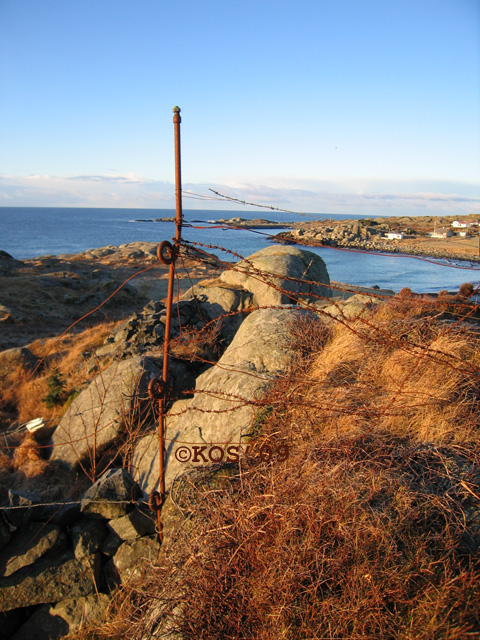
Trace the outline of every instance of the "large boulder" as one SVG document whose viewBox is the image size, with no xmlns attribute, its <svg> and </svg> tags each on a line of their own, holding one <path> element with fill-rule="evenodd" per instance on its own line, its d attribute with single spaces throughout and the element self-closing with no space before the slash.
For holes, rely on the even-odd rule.
<svg viewBox="0 0 480 640">
<path fill-rule="evenodd" d="M 224 449 L 229 443 L 240 444 L 242 436 L 250 430 L 258 409 L 258 404 L 267 387 L 276 381 L 288 368 L 293 352 L 289 343 L 290 333 L 290 323 L 295 321 L 296 314 L 306 314 L 303 310 L 286 307 L 281 309 L 260 309 L 253 312 L 245 319 L 232 342 L 218 362 L 197 378 L 194 397 L 190 400 L 179 400 L 173 405 L 166 418 L 166 488 L 170 487 L 174 479 L 190 468 L 201 465 L 206 454 L 195 456 L 192 446 L 221 444 Z M 133 460 L 133 472 L 143 490 L 148 493 L 158 485 L 158 438 L 155 433 L 143 437 L 137 444 Z"/>
<path fill-rule="evenodd" d="M 53 436 L 53 448 L 52 459 L 62 461 L 72 466 L 90 460 L 115 441 L 126 424 L 136 412 L 141 410 L 142 399 L 147 398 L 147 387 L 151 378 L 160 375 L 160 370 L 152 358 L 137 356 L 124 361 L 114 363 L 94 380 L 72 403 L 61 420 Z"/>
<path fill-rule="evenodd" d="M 251 306 L 253 295 L 242 287 L 235 285 L 227 285 L 220 279 L 205 281 L 194 285 L 182 296 L 182 300 L 196 299 L 204 320 L 210 321 L 224 314 L 233 312 L 242 311 Z"/>
<path fill-rule="evenodd" d="M 253 303 L 259 306 L 278 305 L 298 302 L 298 298 L 313 300 L 330 297 L 330 278 L 325 264 L 321 257 L 312 252 L 289 246 L 273 245 L 257 252 L 237 264 L 231 269 L 223 272 L 220 277 L 221 281 L 227 284 L 240 286 L 253 294 Z"/>
<path fill-rule="evenodd" d="M 194 285 L 182 296 L 182 300 L 194 300 L 199 311 L 202 320 L 207 323 L 221 317 L 220 333 L 225 342 L 230 343 L 244 318 L 244 313 L 253 305 L 253 294 L 239 285 L 228 285 L 220 280 L 220 279 L 205 281 Z"/>
</svg>

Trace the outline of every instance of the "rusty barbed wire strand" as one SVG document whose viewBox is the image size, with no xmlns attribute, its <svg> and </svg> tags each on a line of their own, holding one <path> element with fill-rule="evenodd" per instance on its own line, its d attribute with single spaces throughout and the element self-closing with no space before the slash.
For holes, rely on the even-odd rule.
<svg viewBox="0 0 480 640">
<path fill-rule="evenodd" d="M 210 191 L 215 194 L 216 197 L 208 196 L 204 199 L 213 200 L 218 200 L 222 201 L 226 200 L 234 202 L 239 204 L 253 206 L 261 208 L 303 216 L 310 217 L 318 219 L 319 214 L 310 214 L 303 212 L 294 211 L 286 209 L 279 208 L 271 205 L 265 205 L 248 202 L 237 198 L 223 195 L 213 189 L 209 188 L 209 192 Z M 184 196 L 189 197 L 194 196 L 198 199 L 203 199 L 201 194 L 197 194 L 187 191 L 182 192 Z"/>
<path fill-rule="evenodd" d="M 463 322 L 477 312 L 480 306 L 465 302 L 455 302 L 455 310 L 465 310 L 464 315 L 445 328 L 426 345 L 395 337 L 383 327 L 376 326 L 373 322 L 360 316 L 355 321 L 372 329 L 378 334 L 376 339 L 366 335 L 351 326 L 351 319 L 345 317 L 339 304 L 328 298 L 310 293 L 309 296 L 330 303 L 340 311 L 340 317 L 336 317 L 316 307 L 314 303 L 303 303 L 298 298 L 302 296 L 271 282 L 278 277 L 253 267 L 252 263 L 235 252 L 218 246 L 191 242 L 181 240 L 182 244 L 222 250 L 244 261 L 249 266 L 248 275 L 283 293 L 291 298 L 297 298 L 297 308 L 310 310 L 319 315 L 323 315 L 347 327 L 363 340 L 388 345 L 394 345 L 416 357 L 416 361 L 404 377 L 398 387 L 383 395 L 382 402 L 387 400 L 387 405 L 377 407 L 354 404 L 346 404 L 338 405 L 332 401 L 322 402 L 302 401 L 293 397 L 288 398 L 292 406 L 317 409 L 328 412 L 326 415 L 354 415 L 376 420 L 375 424 L 370 426 L 370 431 L 383 416 L 402 416 L 405 410 L 431 406 L 429 401 L 398 404 L 398 399 L 409 397 L 413 399 L 426 396 L 433 402 L 449 402 L 448 398 L 440 398 L 431 394 L 419 392 L 405 391 L 405 387 L 425 358 L 464 373 L 478 377 L 480 368 L 470 363 L 467 366 L 460 356 L 434 349 L 430 346 L 438 336 L 451 334 Z M 254 408 L 265 407 L 265 400 L 254 400 L 226 392 L 204 389 L 186 390 L 189 395 L 207 395 L 235 405 L 224 409 L 211 410 L 192 406 L 178 412 L 169 412 L 167 417 L 172 418 L 194 411 L 205 413 L 229 413 L 248 406 Z M 201 329 L 187 329 L 182 324 L 179 307 L 177 305 L 177 313 L 180 335 L 169 342 L 173 344 L 191 335 L 199 335 L 210 325 L 233 315 L 250 313 L 252 310 L 264 308 L 283 308 L 281 304 L 261 307 L 251 307 L 245 310 L 226 313 L 205 324 Z M 276 375 L 255 374 L 248 370 L 219 363 L 193 354 L 192 357 L 208 364 L 244 375 L 250 375 L 269 382 L 278 379 Z M 93 313 L 110 299 L 131 279 L 154 268 L 158 262 L 145 269 L 132 275 L 99 305 L 76 321 L 58 338 L 51 348 L 79 322 Z M 331 283 L 328 288 L 344 293 L 365 292 L 350 285 Z M 283 280 L 310 285 L 319 284 L 304 278 L 282 277 Z M 187 442 L 166 436 L 163 441 L 181 444 L 205 444 L 205 442 Z M 63 446 L 90 439 L 88 435 L 74 440 L 70 439 L 55 446 Z M 434 308 L 439 302 L 435 300 L 422 299 L 422 303 Z M 386 296 L 368 291 L 368 297 L 384 300 Z M 226 268 L 242 272 L 236 265 L 220 261 Z M 174 276 L 177 286 L 177 299 L 179 292 L 179 274 L 173 269 Z M 277 402 L 268 401 L 270 406 L 281 405 L 282 399 Z M 413 302 L 418 301 L 418 297 L 409 297 L 404 301 Z M 207 444 L 229 444 L 232 442 L 213 442 Z M 185 268 L 188 277 L 193 286 L 187 267 Z M 109 424 L 96 431 L 108 428 Z M 462 363 L 461 367 L 452 363 Z M 56 505 L 61 503 L 44 503 Z"/>
<path fill-rule="evenodd" d="M 330 299 L 319 296 L 310 292 L 309 296 L 328 301 L 338 308 L 343 319 L 334 316 L 335 321 L 345 325 L 351 331 L 355 333 L 360 337 L 371 340 L 372 338 L 361 334 L 355 329 L 344 315 L 338 304 Z M 295 296 L 300 297 L 302 293 L 296 294 L 288 290 L 286 290 L 274 284 L 270 281 L 265 281 L 265 273 L 253 266 L 248 259 L 243 260 L 252 267 L 252 270 L 256 272 L 259 280 L 271 287 L 291 297 Z M 305 303 L 301 306 L 319 315 L 324 315 L 330 319 L 332 316 L 319 308 Z M 397 345 L 404 350 L 409 351 L 405 346 L 409 345 L 414 348 L 418 348 L 423 349 L 424 347 L 406 340 L 401 342 L 396 338 Z M 383 329 L 374 325 L 365 318 L 360 317 L 359 321 L 363 323 L 367 326 L 379 332 L 385 332 Z M 480 305 L 471 306 L 469 311 L 464 317 L 459 319 L 456 323 L 460 322 L 480 309 Z M 319 284 L 312 281 L 304 281 L 291 277 L 286 277 L 285 279 L 300 283 L 305 282 L 310 285 Z M 206 245 L 203 243 L 188 243 L 191 244 L 199 244 L 208 248 L 219 248 L 212 245 Z M 391 334 L 386 334 L 385 338 L 391 340 L 395 340 Z M 224 250 L 235 255 L 240 258 L 239 254 L 236 254 L 230 250 Z M 237 270 L 234 265 L 228 265 L 231 270 Z M 446 354 L 454 360 L 456 357 L 451 354 Z M 460 305 L 462 308 L 470 305 L 462 303 Z M 220 319 L 224 316 L 220 316 L 208 325 Z M 477 367 L 477 370 L 480 376 L 480 367 Z M 274 308 L 280 305 L 272 305 L 271 308 Z M 435 300 L 431 303 L 427 301 L 430 304 L 435 304 Z M 375 297 L 375 293 L 373 295 L 368 297 Z M 252 276 L 249 270 L 248 275 Z M 265 306 L 261 308 L 269 308 Z M 226 316 L 231 314 L 224 314 Z"/>
<path fill-rule="evenodd" d="M 253 375 L 254 377 L 258 377 L 262 379 L 266 379 L 267 378 L 264 376 L 256 374 L 253 374 L 249 371 L 245 371 L 241 369 L 226 366 L 225 368 L 226 370 L 235 371 L 249 375 Z M 78 442 L 85 439 L 88 439 L 88 435 L 84 438 L 80 438 L 74 441 L 70 440 L 63 443 L 59 443 L 58 446 L 64 446 L 70 442 L 71 443 Z M 217 363 L 200 358 L 199 359 L 209 364 L 213 364 L 222 367 Z M 233 312 L 220 317 L 225 317 L 233 315 L 236 313 L 246 313 L 244 312 Z M 424 350 L 426 347 L 419 345 L 414 345 L 417 347 Z M 392 340 L 392 336 L 387 334 L 386 339 Z M 238 400 L 240 402 L 244 402 L 244 399 L 239 397 Z M 217 321 L 219 318 L 218 318 L 207 324 L 210 324 Z M 442 354 L 446 356 L 451 357 L 451 354 Z M 276 308 L 273 305 L 269 308 Z M 197 391 L 191 391 L 191 393 L 195 393 Z M 470 313 L 476 310 L 472 309 Z M 202 332 L 203 328 L 198 331 Z M 106 428 L 110 425 L 105 425 L 107 426 L 103 428 Z M 276 307 L 281 309 L 281 306 Z M 375 328 L 374 325 L 369 325 Z M 269 376 L 267 379 L 272 379 Z M 441 363 L 445 364 L 442 360 Z M 267 306 L 262 308 L 268 308 Z M 437 352 L 441 354 L 443 352 Z M 199 356 L 193 356 L 197 358 Z M 152 265 L 152 267 L 157 265 Z M 92 312 L 96 310 L 95 308 Z M 338 321 L 335 317 L 334 319 Z M 466 369 L 461 369 L 464 371 Z M 460 369 L 455 368 L 458 370 Z M 141 273 L 145 271 L 140 272 Z M 136 275 L 138 274 L 133 274 Z M 292 292 L 287 292 L 290 293 Z"/>
<path fill-rule="evenodd" d="M 354 405 L 350 407 L 346 406 L 338 407 L 329 403 L 303 403 L 303 405 L 312 408 L 327 409 L 331 414 L 356 415 L 363 415 L 370 419 L 377 417 L 377 423 L 381 416 L 398 415 L 402 415 L 404 408 L 411 408 L 428 405 L 428 403 L 417 404 L 413 404 L 397 407 L 397 411 L 389 411 L 384 408 L 376 409 L 358 406 Z M 202 393 L 225 399 L 225 395 L 231 400 L 235 400 L 243 406 L 264 406 L 262 401 L 253 401 L 231 394 L 215 392 L 200 389 L 192 391 L 192 393 Z M 401 387 L 395 391 L 391 403 L 393 405 L 398 396 L 403 392 L 403 387 L 412 374 L 411 371 L 402 382 Z M 418 366 L 422 358 L 429 355 L 429 346 L 420 345 L 416 345 L 420 351 L 417 366 Z M 183 441 L 176 439 L 167 437 L 165 440 L 173 443 L 194 445 L 195 444 L 202 445 L 206 443 L 202 442 Z M 195 410 L 209 413 L 209 410 L 194 408 L 189 408 L 184 412 Z M 222 444 L 229 444 L 232 442 L 222 442 L 212 441 L 209 445 Z M 223 412 L 227 413 L 239 407 L 232 408 L 217 412 Z M 387 335 L 384 341 L 392 340 L 392 335 Z M 450 358 L 450 354 L 445 354 L 439 351 L 435 352 Z M 467 315 L 471 315 L 477 308 L 472 308 Z M 42 503 L 56 506 L 60 503 Z M 449 327 L 444 331 L 449 332 L 453 329 Z M 238 373 L 247 373 L 239 369 L 238 369 Z M 293 404 L 297 405 L 300 404 L 294 401 Z M 179 415 L 174 413 L 171 415 Z"/>
<path fill-rule="evenodd" d="M 398 252 L 378 251 L 345 247 L 340 247 L 333 245 L 320 243 L 298 238 L 286 238 L 287 244 L 294 244 L 345 251 L 382 256 L 388 256 L 393 253 L 397 257 L 408 257 L 413 258 L 434 264 L 439 266 L 476 271 L 480 271 L 480 268 L 447 264 L 430 259 L 432 258 Z M 190 192 L 183 192 L 186 197 L 194 196 L 199 199 L 226 201 L 232 201 L 242 205 L 253 206 L 281 212 L 291 213 L 295 215 L 311 217 L 318 221 L 327 220 L 324 218 L 319 218 L 320 214 L 311 214 L 281 208 L 270 205 L 266 205 L 250 202 L 229 196 L 223 195 L 212 189 L 208 189 L 218 197 L 204 196 Z M 243 230 L 256 233 L 270 237 L 273 240 L 278 240 L 277 235 L 244 226 L 227 225 L 223 225 L 204 227 L 199 227 L 186 223 L 189 227 L 202 229 L 217 228 L 239 230 Z M 475 258 L 466 258 L 466 261 L 474 261 L 478 262 L 479 259 Z"/>
<path fill-rule="evenodd" d="M 263 271 L 254 266 L 251 261 L 230 250 L 218 246 L 184 240 L 183 243 L 191 245 L 200 246 L 212 249 L 220 249 L 229 253 L 236 257 L 243 263 L 249 266 L 247 271 L 243 266 L 240 270 L 237 264 L 223 263 L 227 269 L 243 273 L 247 273 L 249 277 L 252 277 L 252 271 L 257 274 L 256 278 L 283 293 L 289 297 L 295 296 L 295 293 L 279 287 L 272 282 L 273 278 L 280 279 L 295 283 L 306 284 L 313 286 L 319 284 L 315 281 L 296 278 L 292 276 L 287 276 L 281 277 L 271 273 Z M 331 283 L 327 284 L 322 284 L 323 287 L 338 290 L 351 292 L 350 289 L 346 289 L 340 285 Z M 333 305 L 337 303 L 329 298 L 321 296 L 310 291 L 307 295 L 318 300 L 330 301 Z M 359 289 L 358 293 L 381 299 L 385 299 L 385 294 L 370 293 L 366 294 Z M 457 303 L 460 308 L 463 306 L 471 310 L 471 306 L 464 303 Z M 480 288 L 479 284 L 471 295 L 474 295 Z M 474 306 L 474 311 L 480 308 L 480 303 Z M 298 293 L 296 297 L 301 297 L 302 293 Z M 435 304 L 436 300 L 432 300 L 430 304 Z"/>
<path fill-rule="evenodd" d="M 28 377 L 23 381 L 25 382 L 32 378 L 36 372 L 41 366 L 57 344 L 66 335 L 79 323 L 97 311 L 116 295 L 127 283 L 136 277 L 151 270 L 155 267 L 159 266 L 160 262 L 156 262 L 147 268 L 133 274 L 126 279 L 106 298 L 98 305 L 69 325 L 55 340 L 46 354 L 42 357 Z"/>
</svg>

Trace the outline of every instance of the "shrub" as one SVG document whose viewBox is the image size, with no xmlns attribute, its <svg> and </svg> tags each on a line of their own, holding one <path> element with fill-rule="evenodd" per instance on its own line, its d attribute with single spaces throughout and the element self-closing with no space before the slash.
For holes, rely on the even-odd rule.
<svg viewBox="0 0 480 640">
<path fill-rule="evenodd" d="M 65 388 L 66 384 L 64 379 L 56 367 L 49 376 L 47 380 L 48 392 L 46 396 L 41 400 L 46 404 L 47 408 L 50 408 L 61 405 L 65 402 L 66 398 Z"/>
<path fill-rule="evenodd" d="M 470 283 L 464 283 L 460 286 L 459 290 L 459 294 L 461 297 L 468 298 L 472 295 L 475 289 L 475 287 Z"/>
</svg>

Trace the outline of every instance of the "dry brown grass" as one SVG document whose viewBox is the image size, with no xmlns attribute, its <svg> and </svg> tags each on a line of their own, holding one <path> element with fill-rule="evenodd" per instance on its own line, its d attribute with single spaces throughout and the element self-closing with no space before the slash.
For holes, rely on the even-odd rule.
<svg viewBox="0 0 480 640">
<path fill-rule="evenodd" d="M 7 499 L 9 488 L 33 494 L 48 502 L 61 500 L 71 493 L 74 487 L 75 478 L 61 464 L 45 460 L 45 447 L 37 442 L 32 434 L 27 432 L 3 438 L 2 444 L 5 450 L 0 452 L 0 502 L 4 503 Z"/>
<path fill-rule="evenodd" d="M 48 408 L 43 401 L 48 392 L 48 378 L 56 368 L 65 380 L 65 397 L 67 398 L 77 390 L 82 388 L 91 378 L 109 365 L 110 361 L 106 359 L 98 360 L 94 358 L 93 351 L 103 343 L 105 339 L 112 331 L 116 323 L 102 323 L 77 334 L 70 334 L 60 339 L 54 338 L 34 341 L 28 348 L 39 358 L 46 358 L 33 374 L 22 366 L 17 366 L 1 381 L 0 392 L 0 410 L 5 410 L 15 415 L 17 423 L 24 423 L 37 417 L 41 416 L 48 420 L 56 420 L 64 411 L 63 405 Z"/>
<path fill-rule="evenodd" d="M 198 361 L 205 361 L 213 363 L 219 359 L 221 345 L 220 340 L 221 321 L 219 322 L 210 322 L 203 329 L 186 331 L 179 336 L 171 340 L 170 353 L 177 358 L 193 362 Z"/>
<path fill-rule="evenodd" d="M 294 640 L 301 639 L 449 639 L 480 638 L 480 544 L 479 337 L 475 330 L 437 322 L 438 310 L 429 300 L 396 299 L 361 321 L 327 328 L 323 323 L 298 328 L 296 335 L 297 358 L 291 371 L 264 400 L 271 407 L 262 435 L 274 444 L 287 441 L 291 454 L 286 462 L 244 462 L 220 489 L 217 479 L 223 468 L 203 478 L 185 478 L 175 486 L 171 496 L 181 520 L 190 522 L 165 544 L 163 562 L 148 569 L 141 579 L 116 592 L 108 624 L 88 631 L 91 638 L 146 638 Z"/>
<path fill-rule="evenodd" d="M 4 411 L 2 423 L 6 432 L 0 441 L 0 501 L 4 501 L 10 488 L 32 491 L 47 500 L 57 500 L 69 494 L 75 481 L 59 464 L 46 461 L 48 447 L 39 444 L 29 432 L 9 431 L 9 427 L 16 427 L 38 417 L 43 417 L 49 425 L 55 425 L 64 411 L 69 397 L 82 388 L 95 376 L 110 364 L 109 359 L 99 360 L 93 356 L 94 350 L 103 343 L 114 327 L 114 323 L 106 323 L 88 329 L 80 333 L 66 336 L 60 339 L 39 340 L 28 346 L 38 358 L 46 358 L 34 373 L 21 366 L 14 367 L 0 382 L 0 410 Z M 57 406 L 47 407 L 44 400 L 48 392 L 48 380 L 53 371 L 58 371 L 65 382 L 64 401 Z"/>
</svg>

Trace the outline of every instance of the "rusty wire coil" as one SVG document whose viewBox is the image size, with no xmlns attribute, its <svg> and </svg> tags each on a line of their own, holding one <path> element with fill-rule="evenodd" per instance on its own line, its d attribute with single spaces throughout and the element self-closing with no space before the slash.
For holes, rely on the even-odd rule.
<svg viewBox="0 0 480 640">
<path fill-rule="evenodd" d="M 153 377 L 150 381 L 148 385 L 148 393 L 151 400 L 159 400 L 163 398 L 165 393 L 165 384 L 163 380 L 157 377 Z"/>
<path fill-rule="evenodd" d="M 157 257 L 160 262 L 164 264 L 169 265 L 175 261 L 176 257 L 176 248 L 168 241 L 163 241 L 158 245 L 157 252 Z"/>
<path fill-rule="evenodd" d="M 150 494 L 149 499 L 149 507 L 152 511 L 157 512 L 161 510 L 166 497 L 162 495 L 157 491 L 153 490 Z"/>
</svg>

